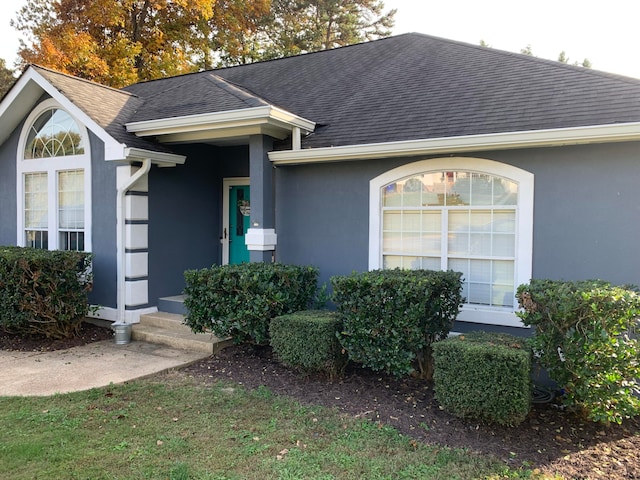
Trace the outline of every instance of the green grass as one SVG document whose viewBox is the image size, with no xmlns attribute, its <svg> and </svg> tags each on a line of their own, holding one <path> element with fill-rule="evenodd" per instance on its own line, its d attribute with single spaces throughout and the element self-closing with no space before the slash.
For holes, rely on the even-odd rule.
<svg viewBox="0 0 640 480">
<path fill-rule="evenodd" d="M 226 384 L 208 386 L 196 385 L 194 380 L 174 374 L 86 392 L 32 398 L 0 397 L 0 468 L 3 478 L 20 479 L 208 479 L 212 480 L 251 479 L 416 479 L 530 478 L 530 472 L 509 470 L 502 464 L 466 451 L 424 446 L 400 435 L 394 429 L 344 417 L 329 409 L 305 407 L 274 395 L 264 388 L 251 392 Z"/>
</svg>

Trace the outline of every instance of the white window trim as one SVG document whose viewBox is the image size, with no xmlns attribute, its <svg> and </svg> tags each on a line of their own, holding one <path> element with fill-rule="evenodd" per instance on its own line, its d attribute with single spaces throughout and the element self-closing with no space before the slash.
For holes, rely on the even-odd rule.
<svg viewBox="0 0 640 480">
<path fill-rule="evenodd" d="M 42 102 L 35 107 L 25 121 L 19 139 L 16 159 L 17 225 L 17 246 L 25 246 L 24 203 L 24 173 L 47 173 L 48 191 L 48 250 L 58 250 L 59 237 L 57 199 L 58 187 L 58 172 L 70 170 L 84 170 L 84 251 L 92 252 L 91 177 L 91 160 L 89 137 L 86 127 L 66 109 L 53 99 L 49 99 Z M 84 153 L 80 155 L 67 156 L 38 159 L 24 159 L 24 151 L 31 126 L 42 113 L 53 108 L 62 110 L 71 116 L 80 131 Z"/>
<path fill-rule="evenodd" d="M 369 270 L 382 268 L 382 234 L 381 230 L 382 208 L 382 188 L 388 184 L 413 175 L 438 171 L 466 171 L 503 177 L 518 184 L 518 202 L 516 218 L 516 237 L 515 286 L 530 282 L 532 273 L 533 236 L 534 182 L 534 175 L 520 168 L 491 160 L 469 157 L 451 157 L 418 161 L 392 169 L 370 180 L 369 233 Z M 507 326 L 523 327 L 521 320 L 514 314 L 515 310 L 498 308 L 464 305 L 458 317 L 460 321 Z"/>
</svg>

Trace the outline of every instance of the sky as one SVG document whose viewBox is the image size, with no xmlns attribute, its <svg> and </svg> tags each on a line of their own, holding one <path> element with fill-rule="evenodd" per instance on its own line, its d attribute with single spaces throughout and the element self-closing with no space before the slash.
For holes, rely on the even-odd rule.
<svg viewBox="0 0 640 480">
<path fill-rule="evenodd" d="M 640 78 L 640 0 L 535 0 L 527 2 L 519 0 L 385 0 L 385 10 L 397 8 L 396 23 L 393 33 L 417 32 L 478 45 L 481 39 L 494 48 L 516 52 L 529 45 L 534 55 L 543 58 L 556 60 L 561 51 L 565 51 L 571 63 L 588 58 L 595 69 Z M 5 59 L 9 67 L 13 67 L 17 54 L 19 33 L 8 24 L 18 9 L 25 4 L 25 0 L 0 0 L 0 58 Z"/>
</svg>

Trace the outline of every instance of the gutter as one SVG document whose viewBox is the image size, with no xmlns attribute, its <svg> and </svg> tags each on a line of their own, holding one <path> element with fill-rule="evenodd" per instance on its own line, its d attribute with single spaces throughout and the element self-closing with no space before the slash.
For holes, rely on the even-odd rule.
<svg viewBox="0 0 640 480">
<path fill-rule="evenodd" d="M 629 123 L 514 132 L 472 135 L 455 137 L 449 137 L 330 147 L 321 147 L 296 150 L 273 151 L 268 154 L 271 162 L 275 165 L 290 165 L 385 158 L 440 154 L 445 154 L 526 148 L 631 141 L 640 141 L 640 122 Z"/>
<path fill-rule="evenodd" d="M 117 323 L 126 323 L 126 310 L 125 306 L 126 296 L 126 228 L 125 222 L 126 218 L 126 207 L 125 198 L 126 194 L 136 182 L 150 171 L 151 165 L 151 159 L 147 158 L 142 160 L 142 166 L 132 175 L 125 181 L 123 185 L 119 186 L 117 192 L 117 291 Z"/>
</svg>

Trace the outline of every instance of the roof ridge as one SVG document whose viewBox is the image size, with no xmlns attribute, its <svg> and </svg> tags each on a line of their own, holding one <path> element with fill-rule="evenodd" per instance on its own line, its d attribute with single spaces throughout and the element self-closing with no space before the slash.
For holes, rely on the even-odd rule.
<svg viewBox="0 0 640 480">
<path fill-rule="evenodd" d="M 273 105 L 265 99 L 241 86 L 236 84 L 221 77 L 210 71 L 208 76 L 204 77 L 216 86 L 252 107 Z"/>
<path fill-rule="evenodd" d="M 521 59 L 545 64 L 553 67 L 569 69 L 578 72 L 604 77 L 610 79 L 617 80 L 635 85 L 640 83 L 640 79 L 624 75 L 591 68 L 587 68 L 579 66 L 564 63 L 556 60 L 548 59 L 492 47 L 487 47 L 458 40 L 450 39 L 431 35 L 417 32 L 412 32 L 388 38 L 396 38 L 405 35 L 415 35 L 429 38 L 446 43 L 454 44 L 487 52 L 493 52 L 500 55 L 510 56 Z"/>
<path fill-rule="evenodd" d="M 31 67 L 37 70 L 42 70 L 49 73 L 56 75 L 62 76 L 69 79 L 89 84 L 95 87 L 99 87 L 106 90 L 112 91 L 112 92 L 126 95 L 134 97 L 138 97 L 137 95 L 132 93 L 125 90 L 112 87 L 105 85 L 80 77 L 69 74 L 62 72 L 36 64 L 28 64 L 24 71 Z"/>
<path fill-rule="evenodd" d="M 261 60 L 249 63 L 225 66 L 192 72 L 166 77 L 141 81 L 127 86 L 126 88 L 139 85 L 171 79 L 213 73 L 215 76 L 215 72 L 252 66 L 254 65 L 270 63 L 288 59 L 308 56 L 318 54 L 325 54 L 330 52 L 378 42 L 397 38 L 408 35 L 416 35 L 416 33 L 404 33 L 402 34 L 371 40 L 367 40 L 360 42 L 328 49 L 301 53 L 293 55 L 285 56 L 269 59 Z"/>
</svg>

